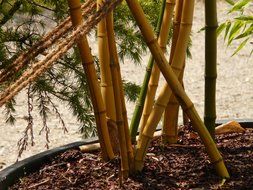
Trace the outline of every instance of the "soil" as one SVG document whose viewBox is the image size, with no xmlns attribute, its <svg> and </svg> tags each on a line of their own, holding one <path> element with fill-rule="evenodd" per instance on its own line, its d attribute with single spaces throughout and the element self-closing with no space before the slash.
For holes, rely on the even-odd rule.
<svg viewBox="0 0 253 190">
<path fill-rule="evenodd" d="M 181 129 L 179 133 L 179 140 L 177 145 L 163 145 L 160 138 L 156 138 L 151 144 L 145 161 L 145 165 L 142 173 L 135 174 L 127 180 L 123 182 L 123 186 L 120 187 L 119 175 L 119 159 L 117 158 L 109 162 L 105 162 L 101 160 L 99 152 L 89 153 L 83 153 L 78 150 L 71 150 L 64 153 L 53 159 L 51 163 L 45 164 L 39 171 L 21 179 L 17 184 L 10 188 L 12 190 L 37 189 L 35 190 L 56 189 L 69 189 L 73 190 L 94 189 L 168 189 L 193 189 L 197 190 L 206 189 L 233 189 L 240 190 L 253 189 L 253 129 L 247 129 L 244 134 L 223 134 L 216 137 L 217 141 L 217 145 L 225 161 L 227 167 L 231 176 L 230 179 L 224 180 L 216 176 L 212 165 L 199 138 L 191 128 L 186 126 Z"/>
</svg>

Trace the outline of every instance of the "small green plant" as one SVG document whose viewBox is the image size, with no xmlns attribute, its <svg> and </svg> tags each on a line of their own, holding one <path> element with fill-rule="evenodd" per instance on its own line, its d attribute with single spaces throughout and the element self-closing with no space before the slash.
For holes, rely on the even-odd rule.
<svg viewBox="0 0 253 190">
<path fill-rule="evenodd" d="M 253 4 L 252 0 L 241 0 L 236 2 L 232 0 L 226 0 L 231 6 L 231 7 L 228 13 L 232 15 L 231 19 L 228 20 L 220 25 L 217 31 L 219 33 L 217 34 L 224 33 L 224 39 L 227 43 L 228 46 L 232 44 L 232 42 L 236 41 L 240 41 L 240 43 L 236 50 L 233 52 L 233 56 L 234 55 L 240 51 L 247 44 L 252 44 L 252 49 L 250 53 L 250 56 L 253 52 L 253 13 L 252 8 Z"/>
</svg>

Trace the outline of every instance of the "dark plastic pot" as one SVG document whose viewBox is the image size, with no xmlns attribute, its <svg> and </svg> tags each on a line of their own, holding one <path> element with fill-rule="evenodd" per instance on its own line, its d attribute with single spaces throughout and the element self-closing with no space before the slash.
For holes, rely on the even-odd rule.
<svg viewBox="0 0 253 190">
<path fill-rule="evenodd" d="M 1 171 L 0 172 L 0 190 L 6 190 L 11 186 L 20 178 L 31 173 L 36 171 L 37 170 L 44 164 L 50 161 L 50 159 L 68 150 L 73 149 L 78 149 L 79 146 L 97 143 L 99 139 L 95 138 L 90 138 L 92 139 L 88 139 L 81 141 L 73 143 L 49 150 L 43 152 L 18 162 L 12 165 Z M 253 128 L 253 120 L 247 119 L 238 119 L 240 120 L 235 120 L 240 123 L 242 127 L 247 128 Z M 215 123 L 219 125 L 227 122 L 231 120 L 220 120 Z"/>
</svg>

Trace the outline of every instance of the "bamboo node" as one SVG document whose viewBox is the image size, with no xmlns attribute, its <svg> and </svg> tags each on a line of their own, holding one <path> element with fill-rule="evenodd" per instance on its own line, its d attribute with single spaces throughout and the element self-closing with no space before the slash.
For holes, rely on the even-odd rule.
<svg viewBox="0 0 253 190">
<path fill-rule="evenodd" d="M 192 23 L 182 22 L 181 21 L 180 25 L 187 26 L 192 26 Z"/>
<path fill-rule="evenodd" d="M 157 42 L 157 39 L 155 38 L 151 40 L 146 43 L 148 46 L 149 46 Z"/>
<path fill-rule="evenodd" d="M 152 68 L 150 67 L 146 67 L 146 72 L 151 72 L 152 70 Z"/>
<path fill-rule="evenodd" d="M 155 105 L 155 106 L 165 108 L 168 106 L 166 105 L 164 105 L 156 102 Z"/>
<path fill-rule="evenodd" d="M 210 163 L 213 165 L 215 165 L 219 163 L 224 161 L 222 157 L 217 160 Z"/>
<path fill-rule="evenodd" d="M 183 70 L 179 67 L 174 66 L 176 65 L 171 65 L 171 68 L 174 70 L 180 71 Z"/>
<path fill-rule="evenodd" d="M 81 9 L 81 5 L 77 6 L 72 6 L 68 9 L 70 10 L 73 11 L 80 9 Z"/>
<path fill-rule="evenodd" d="M 173 22 L 174 27 L 175 26 L 181 25 L 180 24 L 181 22 L 176 20 Z"/>
<path fill-rule="evenodd" d="M 152 139 L 153 138 L 153 134 L 151 137 L 150 135 L 146 134 L 144 132 L 140 135 L 145 137 L 147 137 L 145 138 Z"/>
<path fill-rule="evenodd" d="M 172 0 L 166 0 L 166 4 L 173 5 L 173 6 L 177 3 L 170 1 Z"/>
<path fill-rule="evenodd" d="M 218 24 L 214 24 L 216 25 L 206 25 L 205 28 L 208 29 L 217 29 L 219 27 Z"/>
<path fill-rule="evenodd" d="M 104 110 L 100 111 L 94 112 L 95 115 L 105 114 L 106 112 L 106 110 Z"/>
<path fill-rule="evenodd" d="M 187 112 L 187 111 L 192 109 L 194 106 L 194 104 L 192 102 L 191 105 L 185 108 L 184 111 Z"/>
<path fill-rule="evenodd" d="M 217 74 L 215 75 L 205 75 L 205 79 L 217 79 Z"/>
<path fill-rule="evenodd" d="M 156 83 L 150 83 L 149 86 L 152 87 L 158 87 L 158 84 Z"/>
<path fill-rule="evenodd" d="M 108 36 L 106 35 L 108 34 L 104 33 L 101 32 L 97 34 L 98 39 L 99 38 L 102 38 Z"/>
<path fill-rule="evenodd" d="M 100 86 L 103 87 L 112 87 L 112 85 L 110 84 L 104 83 L 100 83 Z"/>
<path fill-rule="evenodd" d="M 91 62 L 85 62 L 84 66 L 86 67 L 90 65 L 94 64 L 94 61 L 89 61 Z"/>
</svg>

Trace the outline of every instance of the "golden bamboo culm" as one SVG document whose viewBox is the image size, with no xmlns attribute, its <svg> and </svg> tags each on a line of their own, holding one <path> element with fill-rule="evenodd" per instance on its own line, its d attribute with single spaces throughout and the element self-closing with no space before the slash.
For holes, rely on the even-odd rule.
<svg viewBox="0 0 253 190">
<path fill-rule="evenodd" d="M 143 130 L 146 124 L 148 118 L 152 109 L 155 96 L 158 85 L 160 75 L 160 71 L 156 63 L 155 63 L 153 67 L 149 83 L 145 102 L 144 106 L 143 113 L 140 125 L 140 131 L 144 131 Z M 158 40 L 158 42 L 161 48 L 164 52 L 166 51 L 166 47 L 168 40 L 169 33 L 173 15 L 173 12 L 175 4 L 175 0 L 166 0 L 166 2 L 163 19 L 162 22 L 160 33 Z"/>
<path fill-rule="evenodd" d="M 129 173 L 130 165 L 132 164 L 133 158 L 133 152 L 131 144 L 129 132 L 127 134 L 128 128 L 125 131 L 122 104 L 123 100 L 124 102 L 124 97 L 121 96 L 122 87 L 121 82 L 121 78 L 119 73 L 119 62 L 117 54 L 116 44 L 115 40 L 114 31 L 113 24 L 114 26 L 113 19 L 113 12 L 112 12 L 110 13 L 109 13 L 106 19 L 107 32 L 108 38 L 109 48 L 111 63 L 111 70 L 113 87 L 115 99 L 116 117 L 116 122 L 118 129 L 118 138 L 120 146 L 121 165 L 122 177 L 127 178 Z M 129 144 L 130 141 L 130 146 Z"/>
<path fill-rule="evenodd" d="M 114 152 L 117 152 L 118 147 L 117 138 L 117 130 L 115 121 L 116 121 L 115 101 L 114 96 L 110 66 L 110 61 L 109 48 L 107 34 L 106 22 L 106 18 L 103 18 L 98 24 L 97 28 L 98 46 L 98 56 L 99 60 L 100 68 L 101 83 L 100 84 L 103 100 L 105 104 L 107 117 L 108 121 L 108 128 L 111 142 Z M 103 4 L 103 0 L 97 0 L 97 10 Z"/>
<path fill-rule="evenodd" d="M 114 157 L 114 155 L 111 144 L 108 130 L 107 125 L 106 113 L 106 109 L 103 101 L 96 73 L 94 62 L 86 36 L 83 36 L 78 42 L 78 46 L 83 65 L 85 73 L 87 77 L 87 80 L 90 92 L 95 115 L 97 129 L 102 152 L 102 157 L 106 160 L 115 158 Z M 70 10 L 71 19 L 74 26 L 76 26 L 82 23 L 82 19 L 81 8 L 80 0 L 68 0 L 68 2 Z"/>
<path fill-rule="evenodd" d="M 142 131 L 141 138 L 137 146 L 137 150 L 135 158 L 136 162 L 141 166 L 138 167 L 142 168 L 144 160 L 143 156 L 145 153 L 152 138 L 158 124 L 167 106 L 169 101 L 172 94 L 171 87 L 167 84 L 165 84 L 162 89 L 155 103 L 147 122 L 143 132 Z M 171 66 L 173 70 L 177 77 L 179 76 L 181 72 L 184 65 L 185 55 L 186 50 L 190 34 L 193 15 L 194 5 L 194 0 L 190 0 L 188 1 L 184 1 L 183 8 L 182 18 L 181 19 L 179 33 L 177 42 L 172 56 L 173 56 Z M 138 149 L 140 145 L 140 151 L 145 151 L 139 153 Z M 179 87 L 182 87 L 181 83 Z"/>
<path fill-rule="evenodd" d="M 227 170 L 220 154 L 215 144 L 207 130 L 204 124 L 200 118 L 193 104 L 185 92 L 183 88 L 165 57 L 155 38 L 155 36 L 151 26 L 150 26 L 140 5 L 137 0 L 126 0 L 127 3 L 134 17 L 153 56 L 159 68 L 173 92 L 176 96 L 180 104 L 191 120 L 194 127 L 200 136 L 206 147 L 208 153 L 210 157 L 211 161 L 214 165 L 218 174 L 223 177 L 229 177 Z M 143 160 L 146 153 L 146 148 L 151 140 L 149 139 L 153 137 L 153 131 L 145 127 L 141 137 L 145 136 L 145 138 L 141 139 L 137 147 L 135 158 L 135 170 L 141 170 L 143 166 Z M 194 0 L 188 0 L 184 2 L 182 19 L 186 15 L 190 15 L 186 17 L 186 21 L 183 26 L 187 26 L 187 23 L 189 23 L 189 20 L 192 20 L 192 16 L 194 4 Z M 183 27 L 187 32 L 189 27 Z M 184 59 L 184 56 L 178 59 Z M 180 43 L 180 35 L 178 40 Z M 175 71 L 178 68 L 174 68 Z M 175 52 L 176 54 L 177 47 Z"/>
<path fill-rule="evenodd" d="M 164 115 L 162 132 L 163 142 L 172 144 L 177 142 L 177 126 L 178 122 L 179 104 L 175 96 L 172 94 L 170 98 L 169 102 L 165 110 Z M 171 50 L 169 63 L 171 64 L 173 59 L 176 46 L 178 38 L 182 13 L 183 3 L 184 0 L 177 0 L 176 3 L 174 19 L 173 24 L 173 32 Z M 182 71 L 179 77 L 179 80 L 182 84 L 183 76 L 183 71 Z"/>
</svg>

